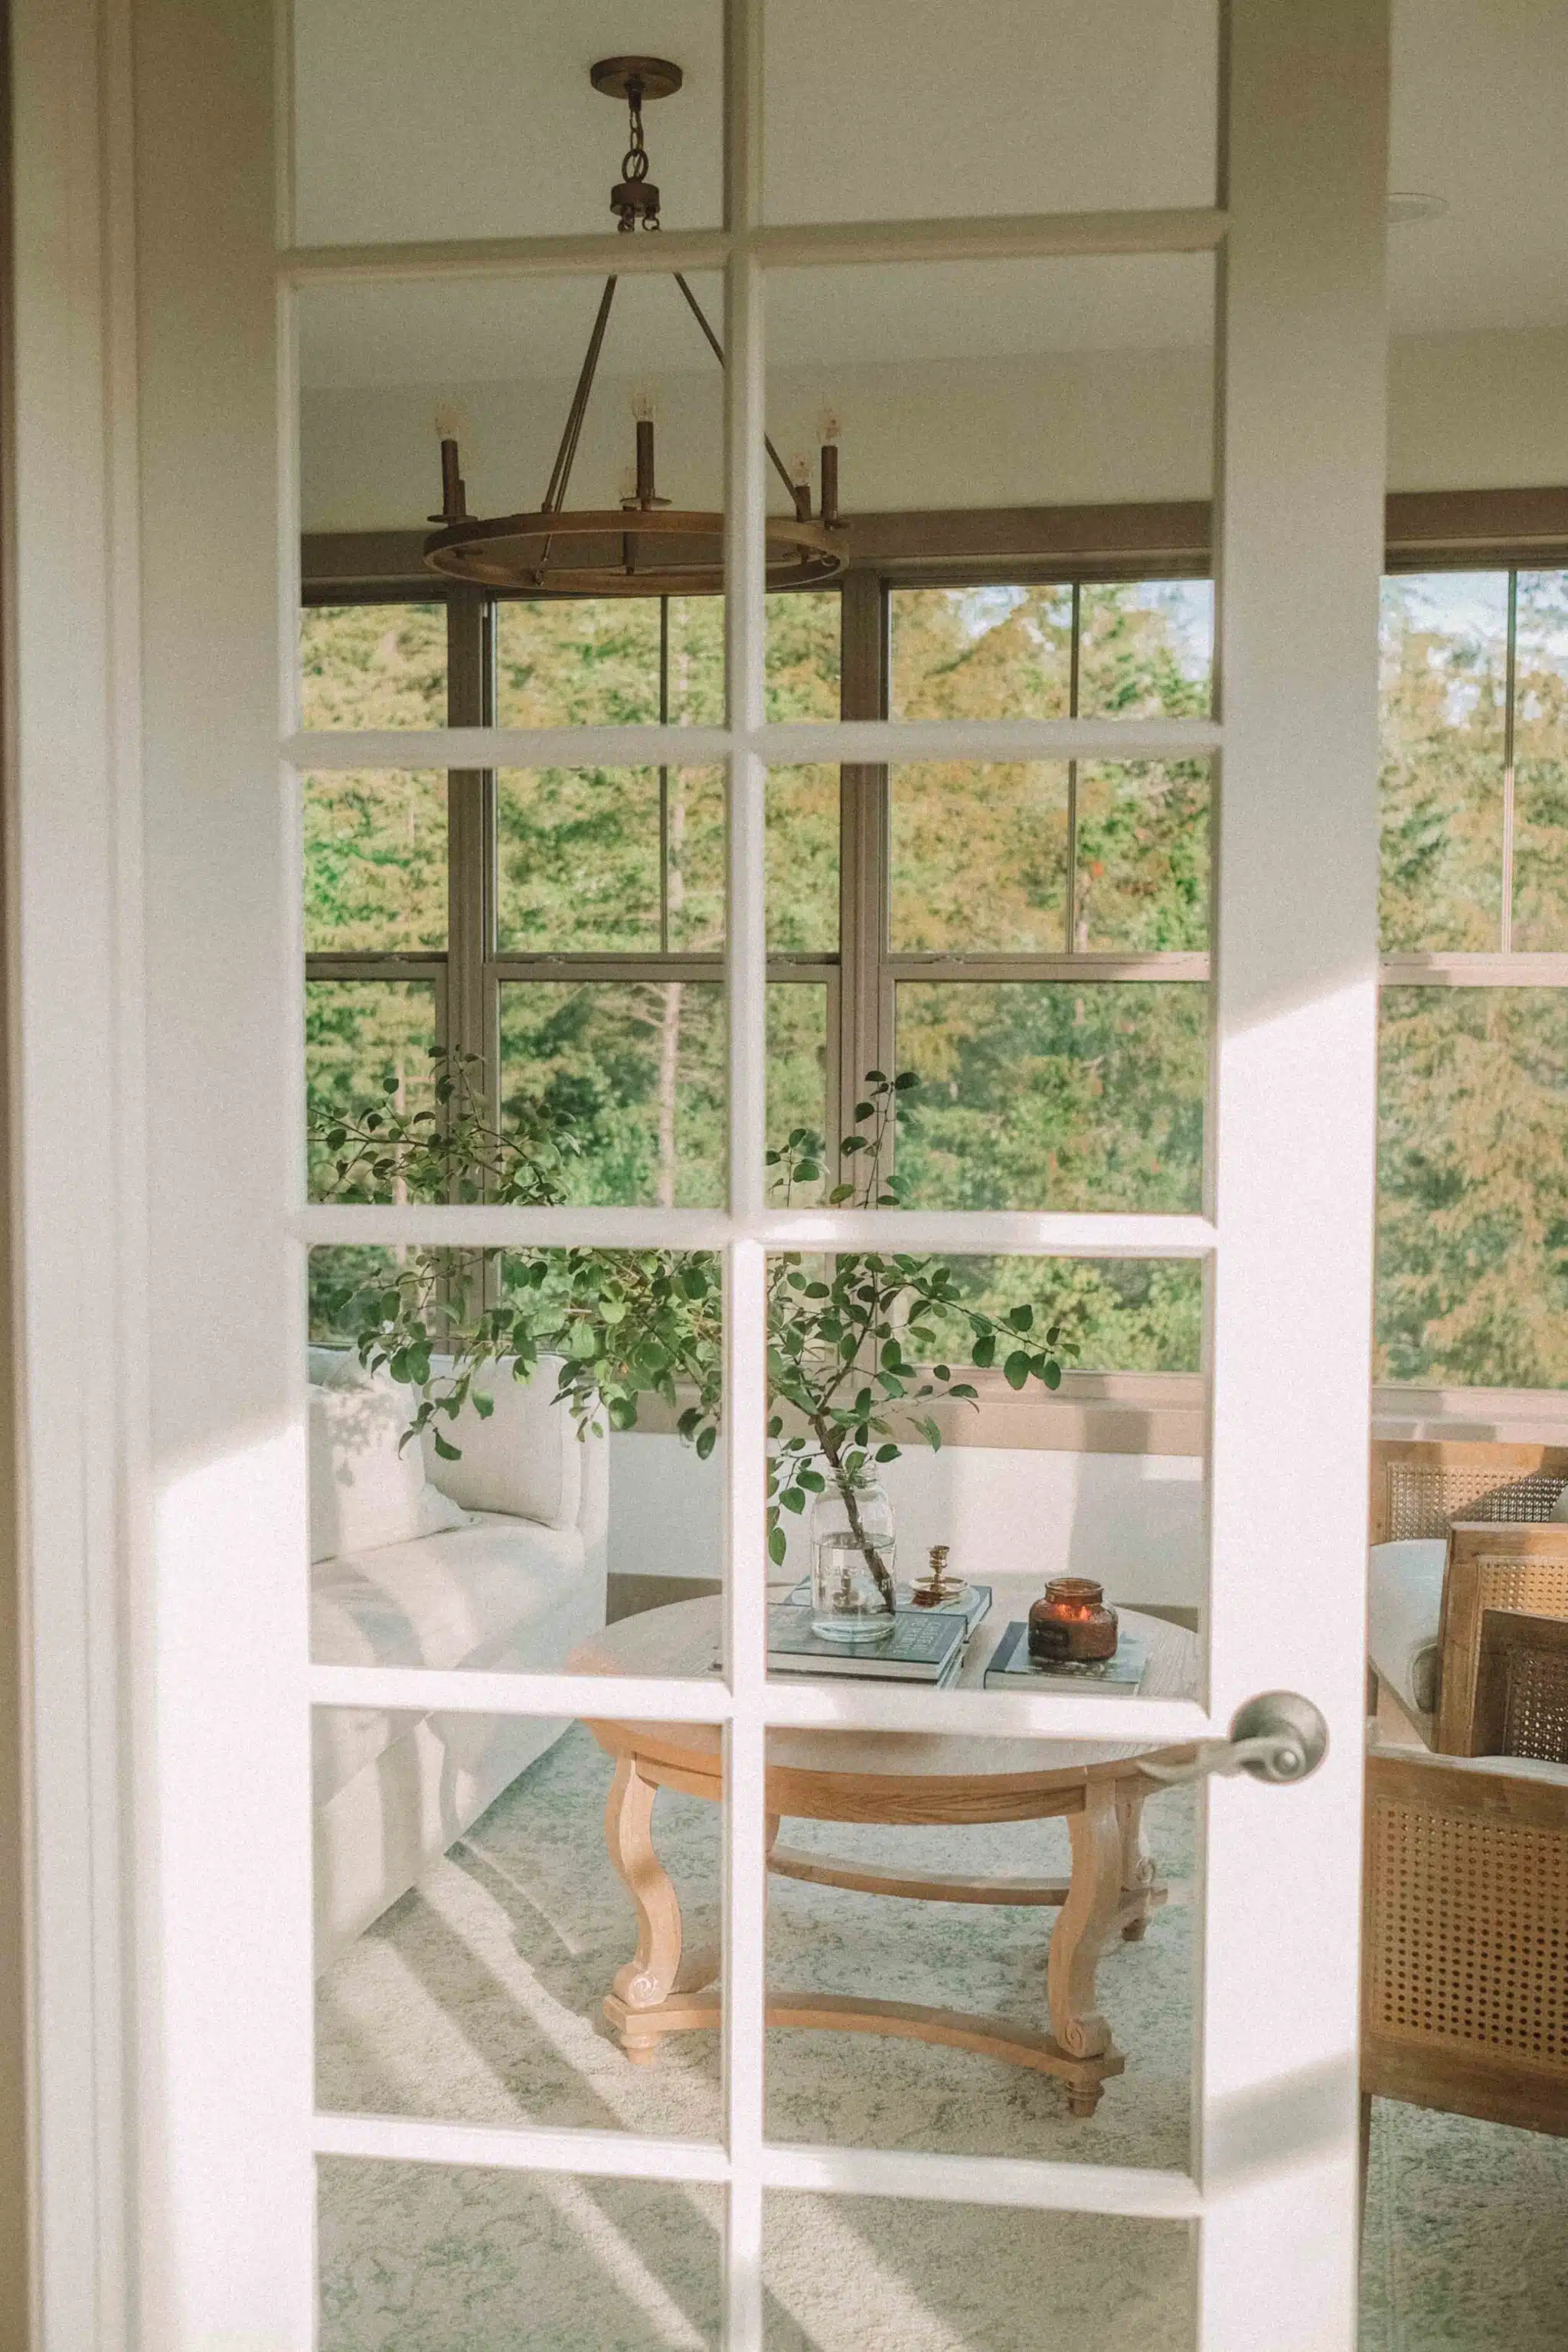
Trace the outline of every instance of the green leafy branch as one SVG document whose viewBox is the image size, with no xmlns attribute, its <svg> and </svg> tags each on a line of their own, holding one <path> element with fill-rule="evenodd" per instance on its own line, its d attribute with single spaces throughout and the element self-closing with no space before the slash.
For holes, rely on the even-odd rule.
<svg viewBox="0 0 1568 2352">
<path fill-rule="evenodd" d="M 900 1437 L 941 1448 L 941 1428 L 930 1408 L 935 1402 L 977 1402 L 974 1386 L 940 1359 L 941 1342 L 932 1324 L 961 1318 L 970 1326 L 970 1362 L 988 1369 L 1002 1352 L 1004 1375 L 1016 1390 L 1035 1380 L 1057 1389 L 1068 1347 L 1059 1320 L 1036 1334 L 1034 1307 L 1020 1304 L 1002 1321 L 965 1306 L 945 1260 L 905 1253 L 845 1252 L 813 1269 L 797 1251 L 775 1259 L 769 1278 L 770 1469 L 768 1547 L 776 1565 L 787 1549 L 781 1511 L 798 1516 L 832 1482 L 876 1582 L 891 1598 L 891 1573 L 865 1533 L 858 1499 L 879 1470 L 901 1455 Z M 857 1171 L 829 1192 L 830 1202 L 863 1208 L 903 1206 L 900 1181 L 885 1165 L 899 1099 L 919 1086 L 917 1074 L 868 1072 L 866 1097 L 855 1106 L 856 1131 L 841 1140 L 839 1157 Z M 820 1139 L 797 1129 L 783 1152 L 769 1153 L 787 1203 L 795 1185 L 813 1181 L 821 1169 Z"/>
<path fill-rule="evenodd" d="M 544 1097 L 526 1098 L 517 1127 L 503 1132 L 490 1123 L 483 1087 L 483 1057 L 452 1049 L 431 1047 L 433 1104 L 412 1111 L 397 1105 L 403 1080 L 390 1072 L 381 1080 L 382 1101 L 353 1114 L 313 1121 L 310 1134 L 332 1161 L 332 1192 L 344 1201 L 370 1201 L 397 1191 L 407 1200 L 423 1202 L 489 1201 L 511 1205 L 549 1205 L 560 1202 L 571 1161 L 579 1149 L 568 1115 Z"/>
<path fill-rule="evenodd" d="M 635 1427 L 641 1397 L 655 1393 L 676 1411 L 678 1433 L 707 1459 L 718 1441 L 721 1391 L 721 1265 L 714 1254 L 576 1248 L 518 1253 L 413 1249 L 392 1275 L 360 1287 L 342 1306 L 363 1363 L 413 1387 L 419 1400 L 404 1443 L 431 1427 L 437 1455 L 458 1458 L 449 1428 L 469 1401 L 483 1417 L 494 1407 L 477 1378 L 488 1365 L 510 1361 L 519 1379 L 531 1378 L 542 1354 L 560 1357 L 556 1398 L 573 1412 L 580 1430 Z M 1037 1330 L 1036 1308 L 1022 1303 L 999 1319 L 965 1305 L 946 1261 L 910 1253 L 852 1250 L 816 1261 L 793 1250 L 771 1260 L 767 1286 L 769 1409 L 768 1543 L 775 1565 L 786 1556 L 784 1513 L 797 1517 L 832 1484 L 878 1585 L 891 1598 L 891 1569 L 866 1534 L 859 1501 L 876 1475 L 914 1440 L 940 1448 L 935 1402 L 976 1403 L 976 1390 L 942 1354 L 937 1325 L 967 1324 L 971 1364 L 1001 1368 L 1009 1386 L 1057 1388 L 1070 1345 L 1059 1318 Z M 472 1057 L 437 1055 L 436 1112 L 371 1111 L 322 1125 L 340 1190 L 399 1183 L 409 1196 L 555 1201 L 571 1141 L 546 1103 L 531 1105 L 527 1129 L 504 1135 L 489 1123 Z M 888 1165 L 900 1102 L 920 1085 L 916 1074 L 871 1071 L 837 1157 L 847 1174 L 828 1192 L 830 1205 L 892 1211 L 903 1205 L 898 1177 Z M 766 1155 L 773 1194 L 785 1206 L 823 1178 L 829 1158 L 823 1136 L 799 1127 Z"/>
</svg>

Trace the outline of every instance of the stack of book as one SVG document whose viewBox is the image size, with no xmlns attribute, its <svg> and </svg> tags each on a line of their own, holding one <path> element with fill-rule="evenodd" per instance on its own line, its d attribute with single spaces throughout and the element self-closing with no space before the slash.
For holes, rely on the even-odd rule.
<svg viewBox="0 0 1568 2352">
<path fill-rule="evenodd" d="M 966 1583 L 960 1596 L 931 1607 L 915 1607 L 912 1586 L 900 1581 L 895 1587 L 895 1606 L 898 1611 L 911 1611 L 921 1616 L 962 1615 L 968 1634 L 983 1621 L 993 1604 L 993 1589 L 987 1584 Z M 784 1597 L 784 1606 L 809 1608 L 812 1600 L 811 1579 L 804 1577 Z"/>
<path fill-rule="evenodd" d="M 795 1603 L 793 1598 L 770 1607 L 768 1664 L 770 1672 L 837 1675 L 854 1678 L 918 1682 L 938 1688 L 949 1686 L 960 1673 L 970 1630 L 963 1612 L 901 1607 L 896 1610 L 891 1633 L 854 1642 L 826 1641 L 812 1630 L 812 1607 Z"/>
<path fill-rule="evenodd" d="M 1140 1688 L 1147 1664 L 1147 1643 L 1142 1635 L 1122 1631 L 1114 1655 L 1104 1661 L 1041 1661 L 1029 1656 L 1026 1623 L 1021 1620 L 1007 1625 L 983 1679 L 986 1689 L 1039 1688 L 1052 1685 L 1081 1691 L 1098 1691 L 1125 1696 Z"/>
</svg>

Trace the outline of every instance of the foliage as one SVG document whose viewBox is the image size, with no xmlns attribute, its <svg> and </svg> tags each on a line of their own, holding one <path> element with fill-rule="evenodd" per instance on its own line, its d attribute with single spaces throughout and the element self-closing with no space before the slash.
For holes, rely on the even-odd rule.
<svg viewBox="0 0 1568 2352">
<path fill-rule="evenodd" d="M 559 1202 L 567 1164 L 578 1148 L 568 1108 L 542 1097 L 519 1107 L 510 1129 L 498 1129 L 486 1117 L 480 1057 L 432 1047 L 431 1104 L 410 1111 L 403 1101 L 403 1081 L 395 1071 L 382 1077 L 382 1101 L 324 1122 L 318 1138 L 331 1161 L 331 1190 L 342 1201 L 376 1201 L 396 1181 L 408 1200 L 534 1206 Z"/>
<path fill-rule="evenodd" d="M 1398 986 L 1383 991 L 1377 1288 L 1378 1371 L 1383 1378 L 1457 1385 L 1568 1386 L 1568 991 Z M 1507 687 L 1508 575 L 1490 572 L 1399 579 L 1385 583 L 1383 639 L 1382 918 L 1385 947 L 1496 951 L 1501 944 L 1502 795 Z M 1515 674 L 1515 807 L 1512 944 L 1516 950 L 1562 950 L 1568 935 L 1568 574 L 1519 573 Z"/>
<path fill-rule="evenodd" d="M 576 1203 L 646 1202 L 683 1207 L 719 1206 L 724 1192 L 724 1028 L 721 988 L 718 981 L 551 979 L 503 986 L 501 993 L 501 1104 L 505 1122 L 522 1115 L 529 1096 L 545 1085 L 572 1108 L 580 1150 L 565 1197 Z"/>
<path fill-rule="evenodd" d="M 942 1260 L 904 1253 L 843 1252 L 816 1268 L 792 1251 L 775 1260 L 769 1276 L 769 1435 L 778 1448 L 770 1460 L 770 1553 L 777 1564 L 786 1553 L 780 1508 L 797 1514 L 832 1480 L 878 1586 L 893 1601 L 891 1574 L 863 1532 L 858 1499 L 876 1468 L 900 1457 L 899 1430 L 939 1449 L 942 1432 L 928 1405 L 943 1398 L 973 1402 L 976 1391 L 938 1357 L 938 1320 L 968 1322 L 967 1363 L 988 1370 L 999 1358 L 1009 1386 L 1021 1390 L 1032 1378 L 1055 1390 L 1061 1379 L 1062 1328 L 1053 1321 L 1037 1337 L 1035 1307 L 1026 1301 L 1010 1309 L 1005 1322 L 963 1305 L 951 1265 Z M 866 1074 L 867 1095 L 855 1106 L 856 1131 L 840 1141 L 840 1157 L 861 1172 L 832 1189 L 827 1200 L 865 1209 L 904 1206 L 900 1181 L 885 1166 L 895 1110 L 920 1085 L 913 1071 L 890 1078 L 875 1069 Z M 802 1129 L 767 1155 L 788 1206 L 797 1185 L 815 1181 L 821 1173 L 822 1140 Z"/>
<path fill-rule="evenodd" d="M 1552 990 L 1396 987 L 1384 992 L 1377 1318 L 1384 1377 L 1466 1385 L 1511 1384 L 1542 1388 L 1568 1384 L 1568 993 Z"/>
<path fill-rule="evenodd" d="M 1517 603 L 1513 946 L 1525 951 L 1561 951 L 1568 948 L 1568 573 L 1520 573 Z"/>
<path fill-rule="evenodd" d="M 431 1427 L 437 1454 L 456 1459 L 458 1450 L 438 1423 L 454 1422 L 469 1401 L 483 1418 L 494 1408 L 476 1377 L 488 1366 L 510 1361 L 520 1380 L 531 1377 L 543 1353 L 562 1357 L 557 1391 L 586 1426 L 602 1409 L 611 1426 L 632 1426 L 638 1395 L 651 1390 L 675 1404 L 678 1381 L 692 1381 L 718 1408 L 720 1273 L 712 1255 L 574 1249 L 508 1254 L 490 1248 L 424 1247 L 407 1250 L 394 1265 L 351 1266 L 349 1282 L 327 1306 L 326 1320 L 353 1336 L 363 1364 L 416 1390 L 419 1404 L 404 1443 Z M 514 1097 L 504 1126 L 488 1115 L 479 1058 L 434 1048 L 430 1107 L 402 1108 L 397 1073 L 382 1079 L 382 1101 L 312 1126 L 312 1139 L 328 1158 L 331 1190 L 342 1199 L 385 1198 L 542 1206 L 562 1202 L 579 1147 L 571 1097 L 557 1090 Z"/>
<path fill-rule="evenodd" d="M 1485 950 L 1499 946 L 1507 620 L 1506 574 L 1454 575 L 1436 599 L 1426 581 L 1394 579 L 1384 583 L 1382 624 L 1381 929 L 1388 950 Z"/>
<path fill-rule="evenodd" d="M 375 952 L 444 950 L 447 937 L 447 782 L 444 773 L 358 771 L 311 774 L 304 783 L 306 950 Z M 302 616 L 301 681 L 304 723 L 312 729 L 438 727 L 446 720 L 446 614 L 437 604 L 309 607 Z"/>
<path fill-rule="evenodd" d="M 714 1254 L 572 1249 L 553 1251 L 412 1249 L 395 1270 L 375 1269 L 340 1307 L 363 1364 L 415 1389 L 419 1400 L 404 1443 L 429 1429 L 440 1457 L 458 1457 L 449 1429 L 468 1402 L 483 1418 L 494 1410 L 480 1373 L 503 1362 L 526 1380 L 546 1353 L 559 1358 L 556 1401 L 569 1405 L 582 1430 L 635 1426 L 640 1396 L 654 1393 L 679 1409 L 678 1432 L 705 1459 L 716 1445 L 721 1398 L 721 1266 Z M 934 1401 L 974 1402 L 975 1389 L 936 1358 L 940 1321 L 964 1326 L 969 1364 L 1000 1367 L 1011 1388 L 1059 1385 L 1064 1341 L 1059 1320 L 1037 1329 L 1035 1305 L 1023 1301 L 1001 1319 L 964 1304 L 946 1262 L 910 1254 L 857 1250 L 815 1265 L 789 1251 L 770 1262 L 767 1303 L 770 1402 L 769 1542 L 775 1562 L 785 1555 L 780 1511 L 798 1514 L 833 1481 L 877 1580 L 891 1594 L 889 1572 L 862 1534 L 858 1500 L 876 1468 L 900 1457 L 900 1434 L 941 1446 Z M 398 1108 L 396 1075 L 383 1079 L 383 1101 L 324 1125 L 318 1135 L 341 1198 L 361 1198 L 396 1181 L 406 1198 L 540 1205 L 558 1200 L 574 1146 L 570 1111 L 539 1095 L 502 1129 L 488 1119 L 475 1059 L 436 1050 L 432 1106 L 412 1111 Z M 919 1088 L 916 1074 L 871 1071 L 838 1155 L 853 1174 L 827 1193 L 830 1203 L 868 1210 L 901 1206 L 899 1181 L 886 1167 L 897 1105 Z M 767 1155 L 775 1194 L 786 1207 L 824 1179 L 826 1139 L 801 1126 Z"/>
<path fill-rule="evenodd" d="M 1382 1376 L 1458 1383 L 1568 1385 L 1568 994 L 1540 988 L 1384 992 L 1377 1317 Z M 1196 1201 L 1203 1145 L 1206 1004 L 1201 985 L 903 981 L 897 994 L 899 1052 L 926 1080 L 900 1107 L 897 1170 L 907 1200 L 921 1205 L 1177 1209 Z M 1383 943 L 1397 952 L 1501 945 L 1502 784 L 1508 693 L 1508 574 L 1499 572 L 1389 581 L 1383 616 Z M 717 977 L 578 979 L 567 971 L 502 990 L 502 1126 L 514 1128 L 531 1095 L 573 1110 L 566 1198 L 713 1205 L 726 1189 L 721 992 Z M 429 977 L 312 981 L 307 1015 L 314 1121 L 369 1097 L 390 1069 L 409 1111 L 427 1103 L 437 961 L 446 945 L 445 779 L 415 773 L 316 776 L 306 782 L 307 938 L 312 950 L 429 952 Z M 501 937 L 544 954 L 593 946 L 658 954 L 662 920 L 672 948 L 712 955 L 722 944 L 723 812 L 706 772 L 671 771 L 663 795 L 656 772 L 593 770 L 500 779 Z M 891 942 L 900 953 L 1047 951 L 1066 942 L 1066 767 L 921 763 L 891 775 Z M 1074 944 L 1098 952 L 1207 946 L 1207 763 L 1126 762 L 1078 768 L 1079 861 L 1070 889 Z M 892 709 L 907 717 L 1065 716 L 1073 703 L 1073 592 L 1050 585 L 900 591 L 892 598 Z M 1568 574 L 1519 574 L 1515 670 L 1513 947 L 1568 950 Z M 660 708 L 658 602 L 502 605 L 498 612 L 499 717 L 524 726 L 657 718 Z M 1198 1273 L 1187 1265 L 957 1261 L 952 1272 L 962 1310 L 1069 1312 L 1085 1363 L 1159 1370 L 1196 1366 L 1201 1322 Z M 1204 583 L 1125 583 L 1079 590 L 1077 707 L 1087 715 L 1204 711 L 1210 688 Z M 445 715 L 444 615 L 437 606 L 317 608 L 304 617 L 308 725 L 438 725 Z M 771 774 L 766 808 L 770 950 L 831 956 L 837 949 L 837 770 L 800 768 Z M 819 979 L 770 986 L 769 1132 L 826 1128 L 826 992 Z M 769 599 L 766 659 L 769 717 L 831 717 L 837 709 L 837 598 L 828 594 Z M 667 635 L 668 712 L 678 724 L 717 719 L 723 698 L 722 604 L 673 599 Z M 317 1328 L 368 1255 L 331 1251 L 311 1261 Z M 944 1351 L 967 1345 L 959 1309 L 933 1324 Z M 331 1173 L 318 1140 L 310 1177 L 319 1191 Z"/>
</svg>

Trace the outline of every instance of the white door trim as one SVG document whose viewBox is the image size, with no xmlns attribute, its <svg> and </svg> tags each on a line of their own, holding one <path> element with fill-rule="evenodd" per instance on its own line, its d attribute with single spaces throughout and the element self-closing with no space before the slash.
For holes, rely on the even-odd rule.
<svg viewBox="0 0 1568 2352">
<path fill-rule="evenodd" d="M 16 0 L 11 9 L 15 370 L 14 804 L 9 814 L 17 1292 L 20 1302 L 21 1553 L 25 1618 L 31 2052 L 32 2324 L 38 2352 L 129 2346 L 129 1675 L 125 1602 L 138 1555 L 143 1419 L 139 558 L 130 26 L 123 0 Z"/>
<path fill-rule="evenodd" d="M 312 2335 L 311 2147 L 350 2122 L 311 2116 L 301 1249 L 339 1213 L 300 1209 L 300 920 L 291 724 L 278 634 L 298 545 L 287 465 L 278 455 L 273 13 L 177 0 L 17 0 L 17 800 L 40 2339 L 45 2352 L 301 2352 Z M 1270 795 L 1291 833 L 1293 872 L 1322 889 L 1280 710 L 1299 697 L 1352 858 L 1370 805 L 1373 704 L 1354 614 L 1324 604 L 1381 563 L 1381 0 L 1325 0 L 1312 12 L 1312 40 L 1354 58 L 1342 120 L 1296 105 L 1304 64 L 1299 13 L 1241 1 L 1231 61 L 1252 113 L 1233 148 L 1234 221 L 1205 216 L 1199 243 L 1229 231 L 1231 289 L 1218 1116 L 1251 1139 L 1226 1150 L 1210 1216 L 1166 1241 L 1216 1258 L 1215 1579 L 1208 1728 L 1260 1683 L 1289 1677 L 1325 1706 L 1336 1746 L 1320 1780 L 1302 1790 L 1226 1787 L 1212 1801 L 1208 2060 L 1194 2189 L 1184 2178 L 967 2167 L 952 2174 L 975 2200 L 1202 2210 L 1203 2352 L 1233 2352 L 1268 2322 L 1270 2352 L 1346 2352 L 1353 2340 L 1353 1840 L 1359 1715 L 1342 1611 L 1359 1590 L 1366 1366 L 1359 1222 L 1325 1285 L 1312 1263 L 1316 1204 L 1341 1211 L 1366 1180 L 1369 1236 L 1372 865 L 1323 939 L 1260 936 L 1264 866 L 1237 781 Z M 759 577 L 731 599 L 731 824 L 733 1183 L 711 1239 L 728 1251 L 728 1704 L 732 1857 L 726 2029 L 731 2352 L 756 2352 L 762 2196 L 806 2161 L 765 2145 L 761 2069 L 763 1725 L 805 1717 L 819 1696 L 771 1692 L 762 1673 L 762 726 Z M 758 406 L 764 268 L 784 248 L 755 229 L 755 0 L 731 0 L 728 277 L 731 555 L 759 543 Z M 1270 2070 L 1247 2012 L 1268 1968 L 1256 1886 L 1318 1821 L 1328 1865 L 1297 1883 L 1313 1922 L 1344 1928 Z M 1265 604 L 1275 536 L 1311 589 L 1309 642 L 1245 649 Z M 938 2193 L 938 2161 L 825 2151 L 845 2191 Z M 1267 1536 L 1258 1590 L 1328 1596 L 1341 1633 L 1290 1627 L 1275 1609 L 1247 1614 L 1237 1579 L 1248 1547 Z M 1264 1089 L 1257 1035 L 1314 1006 L 1299 1094 Z M 1310 1301 L 1316 1328 L 1283 1333 L 1290 1371 L 1249 1388 L 1268 1320 L 1246 1286 L 1255 1278 L 1291 1313 Z M 1143 1246 L 1131 1221 L 1036 1220 L 1011 1245 Z M 1307 358 L 1338 369 L 1331 394 L 1289 351 L 1323 254 L 1345 266 Z M 888 231 L 888 257 L 965 247 L 964 225 Z M 1298 1006 L 1273 1007 L 1268 961 L 1293 941 Z M 1091 224 L 1089 242 L 1159 243 L 1162 223 Z M 1028 248 L 1084 249 L 1080 221 L 1024 232 Z M 922 1220 L 931 1246 L 963 1246 L 982 1226 Z M 1306 187 L 1308 225 L 1289 218 L 1279 176 L 1291 165 Z M 1268 399 L 1297 404 L 1295 440 L 1269 436 Z M 584 2158 L 635 2172 L 646 2150 L 630 2141 Z M 1304 1453 L 1280 1401 L 1317 1399 Z M 891 1721 L 897 1694 L 834 1704 Z M 815 232 L 790 232 L 789 254 L 826 259 Z M 514 1712 L 546 1712 L 553 1696 L 514 1690 Z M 1290 1119 L 1315 1123 L 1307 1147 L 1281 1142 Z"/>
</svg>

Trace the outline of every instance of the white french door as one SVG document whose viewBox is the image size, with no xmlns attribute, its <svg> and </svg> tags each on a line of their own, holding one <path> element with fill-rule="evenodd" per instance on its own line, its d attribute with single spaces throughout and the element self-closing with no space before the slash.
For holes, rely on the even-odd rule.
<svg viewBox="0 0 1568 2352">
<path fill-rule="evenodd" d="M 102 82 L 101 143 L 79 167 L 121 240 L 107 311 L 111 537 L 100 593 L 120 616 L 118 727 L 141 745 L 80 852 L 116 904 L 87 910 L 145 1025 L 106 1044 L 123 1093 L 118 1353 L 133 1391 L 121 1418 L 126 1730 L 134 1796 L 122 2069 L 135 2089 L 122 2177 L 73 2106 L 62 2042 L 46 2035 L 46 2344 L 300 2352 L 317 2327 L 312 2167 L 319 2157 L 717 2185 L 725 2198 L 723 2345 L 763 2352 L 763 2200 L 788 2190 L 973 2204 L 1172 2224 L 1196 2272 L 1192 2352 L 1348 2352 L 1355 2340 L 1358 1862 L 1374 1081 L 1376 609 L 1382 524 L 1387 0 L 1323 0 L 1308 10 L 1234 0 L 1222 39 L 1221 176 L 1214 208 L 773 227 L 762 217 L 762 0 L 725 0 L 724 226 L 709 232 L 300 248 L 289 220 L 287 31 L 261 6 L 125 5 L 17 11 L 23 216 L 47 210 L 50 139 L 66 137 L 45 90 L 68 32 Z M 927 1728 L 931 1700 L 894 1687 L 770 1684 L 765 1669 L 766 1255 L 876 1242 L 954 1254 L 1200 1260 L 1207 1276 L 1210 1557 L 1201 1700 L 945 1695 L 953 1732 L 1161 1742 L 1217 1737 L 1255 1693 L 1299 1690 L 1329 1722 L 1327 1760 L 1301 1787 L 1210 1783 L 1201 1840 L 1202 1981 L 1190 2162 L 1172 2169 L 777 2144 L 763 2128 L 764 1745 L 770 1726 Z M 311 1247 L 454 1241 L 712 1248 L 724 1254 L 725 1672 L 718 1683 L 649 1679 L 618 1701 L 643 1719 L 722 1723 L 726 1759 L 723 2133 L 710 2140 L 316 2112 L 311 2081 L 309 1715 L 311 1705 L 557 1718 L 598 1706 L 592 1677 L 310 1666 L 304 1585 L 303 1286 Z M 785 725 L 763 716 L 763 393 L 770 269 L 994 257 L 1212 253 L 1219 282 L 1217 702 L 1213 721 L 1091 719 Z M 763 1192 L 766 958 L 763 804 L 769 766 L 807 761 L 1175 759 L 1211 751 L 1216 761 L 1214 1030 L 1205 1208 L 1193 1216 L 773 1209 Z M 482 279 L 502 286 L 605 268 L 722 270 L 725 284 L 728 719 L 722 728 L 297 732 L 292 316 L 303 290 Z M 300 1174 L 299 775 L 328 768 L 513 769 L 588 762 L 726 767 L 729 1204 L 721 1210 L 344 1209 L 306 1204 Z M 45 1189 L 70 1141 L 44 1061 L 71 949 L 45 924 L 28 948 L 37 1107 L 30 1276 L 46 1263 Z M 22 890 L 65 915 L 42 780 L 24 767 Z M 59 687 L 42 623 L 23 650 L 23 738 Z M 20 556 L 47 587 L 55 518 L 44 493 L 22 504 Z M 89 2284 L 65 2255 L 82 2179 L 99 2210 Z M 45 1792 L 83 1837 L 114 1794 L 104 1785 Z M 37 1338 L 37 1395 L 59 1397 L 59 1332 Z M 46 292 L 24 285 L 20 332 L 42 335 Z M 100 300 L 104 254 L 62 256 Z M 37 391 L 21 440 L 52 430 Z M 117 2100 L 107 2054 L 94 2097 Z"/>
</svg>

